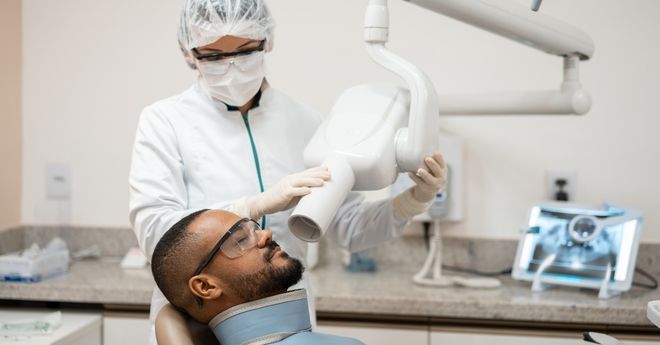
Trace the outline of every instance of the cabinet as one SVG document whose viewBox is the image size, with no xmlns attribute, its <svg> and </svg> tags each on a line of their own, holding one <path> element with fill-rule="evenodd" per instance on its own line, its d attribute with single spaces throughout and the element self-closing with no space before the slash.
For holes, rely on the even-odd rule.
<svg viewBox="0 0 660 345">
<path fill-rule="evenodd" d="M 319 321 L 315 331 L 322 333 L 354 338 L 359 340 L 366 344 L 391 345 L 399 345 L 403 344 L 410 345 L 428 345 L 429 328 L 425 326 L 412 326 L 372 323 Z"/>
<path fill-rule="evenodd" d="M 6 345 L 101 345 L 101 332 L 102 316 L 100 312 L 74 312 L 63 310 L 61 325 L 51 334 L 40 336 L 28 337 L 17 340 L 0 338 L 0 344 Z M 57 310 L 39 309 L 41 310 L 0 308 L 0 321 L 9 321 L 39 319 Z"/>
<path fill-rule="evenodd" d="M 103 318 L 103 345 L 140 345 L 149 344 L 150 331 L 149 314 L 140 312 L 139 313 L 119 312 L 106 312 Z"/>
<path fill-rule="evenodd" d="M 457 330 L 444 328 L 432 327 L 430 334 L 430 345 L 443 345 L 450 344 L 473 345 L 527 345 L 531 344 L 538 345 L 568 345 L 587 344 L 580 341 L 582 337 L 582 333 L 577 331 L 573 332 L 527 331 L 516 332 L 515 330 L 500 332 L 495 330 L 477 329 L 465 329 Z M 647 340 L 629 340 L 622 337 L 616 337 L 627 345 L 656 345 L 660 343 L 660 339 L 656 340 L 651 339 Z"/>
</svg>

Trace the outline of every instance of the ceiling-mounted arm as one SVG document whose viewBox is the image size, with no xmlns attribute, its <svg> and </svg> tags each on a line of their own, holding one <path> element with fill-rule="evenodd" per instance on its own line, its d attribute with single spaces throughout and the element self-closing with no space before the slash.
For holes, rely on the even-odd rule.
<svg viewBox="0 0 660 345">
<path fill-rule="evenodd" d="M 590 110 L 592 103 L 590 94 L 582 88 L 579 78 L 579 58 L 575 56 L 564 57 L 563 70 L 563 82 L 558 90 L 508 92 L 481 94 L 451 94 L 439 95 L 439 114 L 444 115 L 523 115 L 546 114 L 573 115 L 583 115 Z"/>
<path fill-rule="evenodd" d="M 425 157 L 433 153 L 437 146 L 438 124 L 438 115 L 439 110 L 438 99 L 434 85 L 422 70 L 408 61 L 388 50 L 385 46 L 388 40 L 389 28 L 388 0 L 370 0 L 366 11 L 364 29 L 364 39 L 367 45 L 367 49 L 372 59 L 380 65 L 404 79 L 410 91 L 411 98 L 408 127 L 400 129 L 396 138 L 396 162 L 401 171 L 416 171 Z"/>
<path fill-rule="evenodd" d="M 540 50 L 564 58 L 564 78 L 559 90 L 533 91 L 481 94 L 439 95 L 439 113 L 446 115 L 487 115 L 546 114 L 584 114 L 591 109 L 591 97 L 582 87 L 579 80 L 579 60 L 587 60 L 593 56 L 594 44 L 589 35 L 570 25 L 546 15 L 532 11 L 509 0 L 404 0 L 436 12 Z M 533 10 L 540 5 L 540 1 L 535 0 L 532 5 Z"/>
<path fill-rule="evenodd" d="M 529 11 L 526 7 L 521 6 L 510 0 L 404 0 L 427 9 L 450 17 L 471 25 L 554 55 L 563 56 L 577 55 L 582 60 L 590 59 L 594 52 L 594 43 L 590 36 L 573 26 L 541 13 Z"/>
</svg>

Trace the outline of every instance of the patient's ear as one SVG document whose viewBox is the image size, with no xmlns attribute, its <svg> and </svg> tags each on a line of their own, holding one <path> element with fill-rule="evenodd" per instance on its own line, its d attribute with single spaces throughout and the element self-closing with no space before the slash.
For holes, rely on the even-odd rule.
<svg viewBox="0 0 660 345">
<path fill-rule="evenodd" d="M 218 299 L 223 293 L 219 280 L 214 277 L 204 274 L 200 274 L 189 279 L 188 286 L 192 294 L 202 299 L 207 300 L 211 300 Z"/>
</svg>

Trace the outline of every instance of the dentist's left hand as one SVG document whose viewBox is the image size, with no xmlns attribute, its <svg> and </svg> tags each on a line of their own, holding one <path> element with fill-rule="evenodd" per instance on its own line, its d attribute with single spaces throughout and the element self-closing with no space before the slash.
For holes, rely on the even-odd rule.
<svg viewBox="0 0 660 345">
<path fill-rule="evenodd" d="M 425 168 L 418 169 L 417 174 L 409 173 L 410 178 L 416 183 L 412 191 L 413 198 L 422 204 L 433 200 L 437 192 L 445 188 L 447 181 L 447 166 L 441 154 L 436 151 L 433 155 L 424 158 Z"/>
</svg>

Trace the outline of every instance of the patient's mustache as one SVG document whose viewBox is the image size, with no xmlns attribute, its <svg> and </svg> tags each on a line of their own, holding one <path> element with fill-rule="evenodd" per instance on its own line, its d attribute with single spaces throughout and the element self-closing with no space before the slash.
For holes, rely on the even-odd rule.
<svg viewBox="0 0 660 345">
<path fill-rule="evenodd" d="M 275 241 L 271 241 L 267 244 L 266 249 L 266 250 L 264 254 L 264 259 L 265 261 L 269 261 L 272 257 L 273 255 L 273 251 L 280 245 Z"/>
</svg>

